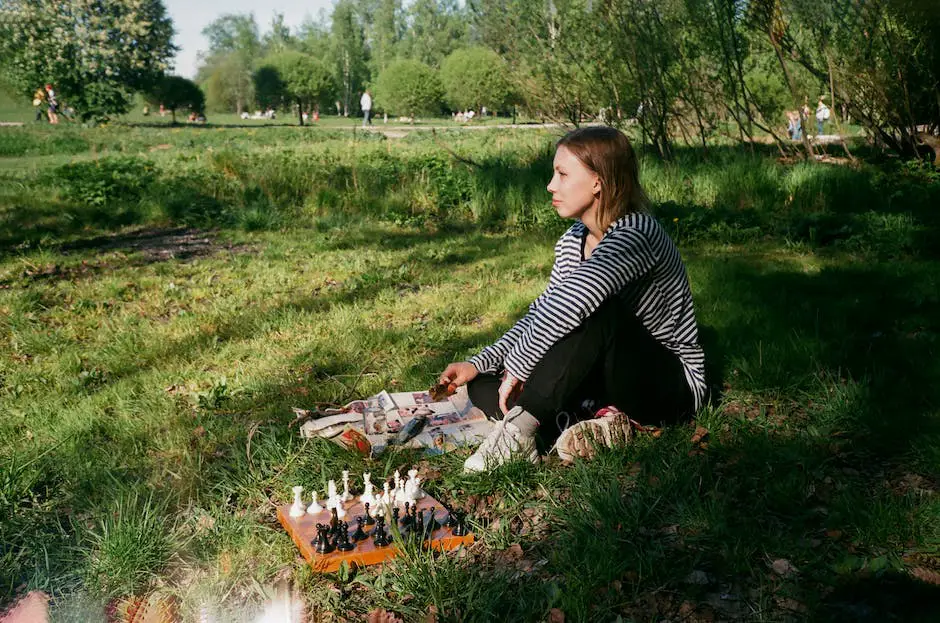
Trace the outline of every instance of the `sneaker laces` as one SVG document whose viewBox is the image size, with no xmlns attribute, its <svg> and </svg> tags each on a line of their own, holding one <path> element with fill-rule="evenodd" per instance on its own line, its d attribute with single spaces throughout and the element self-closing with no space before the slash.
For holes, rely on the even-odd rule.
<svg viewBox="0 0 940 623">
<path fill-rule="evenodd" d="M 572 424 L 572 415 L 565 411 L 561 411 L 556 414 L 556 426 L 559 432 L 563 432 L 569 428 Z"/>
</svg>

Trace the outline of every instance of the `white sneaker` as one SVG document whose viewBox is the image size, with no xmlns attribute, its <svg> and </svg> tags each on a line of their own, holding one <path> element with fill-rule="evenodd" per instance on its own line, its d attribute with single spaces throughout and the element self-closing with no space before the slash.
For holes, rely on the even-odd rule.
<svg viewBox="0 0 940 623">
<path fill-rule="evenodd" d="M 576 457 L 587 458 L 593 458 L 598 448 L 604 447 L 608 448 L 623 445 L 629 442 L 633 435 L 633 426 L 625 414 L 619 412 L 614 414 L 579 422 L 564 430 L 556 441 L 555 447 L 561 459 L 566 462 L 573 462 Z"/>
<path fill-rule="evenodd" d="M 513 459 L 524 459 L 536 464 L 538 457 L 534 435 L 524 435 L 517 426 L 512 423 L 513 419 L 525 411 L 517 405 L 504 418 L 496 423 L 492 431 L 473 454 L 464 463 L 464 472 L 480 472 L 493 469 Z"/>
</svg>

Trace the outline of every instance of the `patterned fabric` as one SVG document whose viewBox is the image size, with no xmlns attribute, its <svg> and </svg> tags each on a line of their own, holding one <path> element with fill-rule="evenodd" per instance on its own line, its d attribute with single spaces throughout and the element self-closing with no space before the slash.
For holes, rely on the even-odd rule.
<svg viewBox="0 0 940 623">
<path fill-rule="evenodd" d="M 653 337 L 677 356 L 682 364 L 695 401 L 695 409 L 701 407 L 706 394 L 704 354 L 699 344 L 692 298 L 685 269 L 677 248 L 657 220 L 649 214 L 637 213 L 624 216 L 613 223 L 587 260 L 583 260 L 583 248 L 587 230 L 581 222 L 576 223 L 560 238 L 555 247 L 555 260 L 547 288 L 529 307 L 528 313 L 496 342 L 469 360 L 480 372 L 497 373 L 503 368 L 524 382 L 549 349 L 558 341 L 575 329 L 605 301 L 617 297 L 637 316 Z"/>
</svg>

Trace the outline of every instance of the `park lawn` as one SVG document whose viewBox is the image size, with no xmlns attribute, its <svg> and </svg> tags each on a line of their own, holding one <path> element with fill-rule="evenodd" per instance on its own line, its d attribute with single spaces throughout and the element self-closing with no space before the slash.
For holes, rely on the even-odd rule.
<svg viewBox="0 0 940 623">
<path fill-rule="evenodd" d="M 432 458 L 394 451 L 367 461 L 326 442 L 298 438 L 290 407 L 341 402 L 385 389 L 424 389 L 449 361 L 462 359 L 500 336 L 544 287 L 561 222 L 545 212 L 548 134 L 450 135 L 449 147 L 479 166 L 458 164 L 431 138 L 353 140 L 283 128 L 233 129 L 197 134 L 185 129 L 111 127 L 54 134 L 43 128 L 0 134 L 0 325 L 6 338 L 0 348 L 0 593 L 4 602 L 35 587 L 53 593 L 60 618 L 98 612 L 109 599 L 156 590 L 175 596 L 190 619 L 207 609 L 226 621 L 250 616 L 273 580 L 290 577 L 314 613 L 349 619 L 381 607 L 414 621 L 434 608 L 442 620 L 545 620 L 555 608 L 571 620 L 641 620 L 712 616 L 722 620 L 857 619 L 858 612 L 915 620 L 935 604 L 940 542 L 936 465 L 940 464 L 940 364 L 937 356 L 940 307 L 935 174 L 908 165 L 780 165 L 770 157 L 717 151 L 706 160 L 695 150 L 680 153 L 674 166 L 643 159 L 647 186 L 686 260 L 717 396 L 694 425 L 677 426 L 567 468 L 551 457 L 539 466 L 513 464 L 488 475 L 462 475 L 463 451 Z M 274 504 L 287 502 L 294 483 L 320 489 L 346 465 L 381 476 L 417 462 L 429 477 L 429 492 L 469 511 L 480 543 L 462 556 L 411 553 L 392 566 L 324 576 L 311 575 L 274 519 Z M 50 153 L 41 147 L 51 139 L 66 147 Z"/>
</svg>

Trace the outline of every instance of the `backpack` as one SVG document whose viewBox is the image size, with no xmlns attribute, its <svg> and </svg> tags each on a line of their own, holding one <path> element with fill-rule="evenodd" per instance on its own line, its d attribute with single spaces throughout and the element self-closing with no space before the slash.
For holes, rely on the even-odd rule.
<svg viewBox="0 0 940 623">
<path fill-rule="evenodd" d="M 822 112 L 823 114 L 823 119 L 827 121 L 830 117 L 830 109 L 827 107 L 825 107 Z"/>
</svg>

